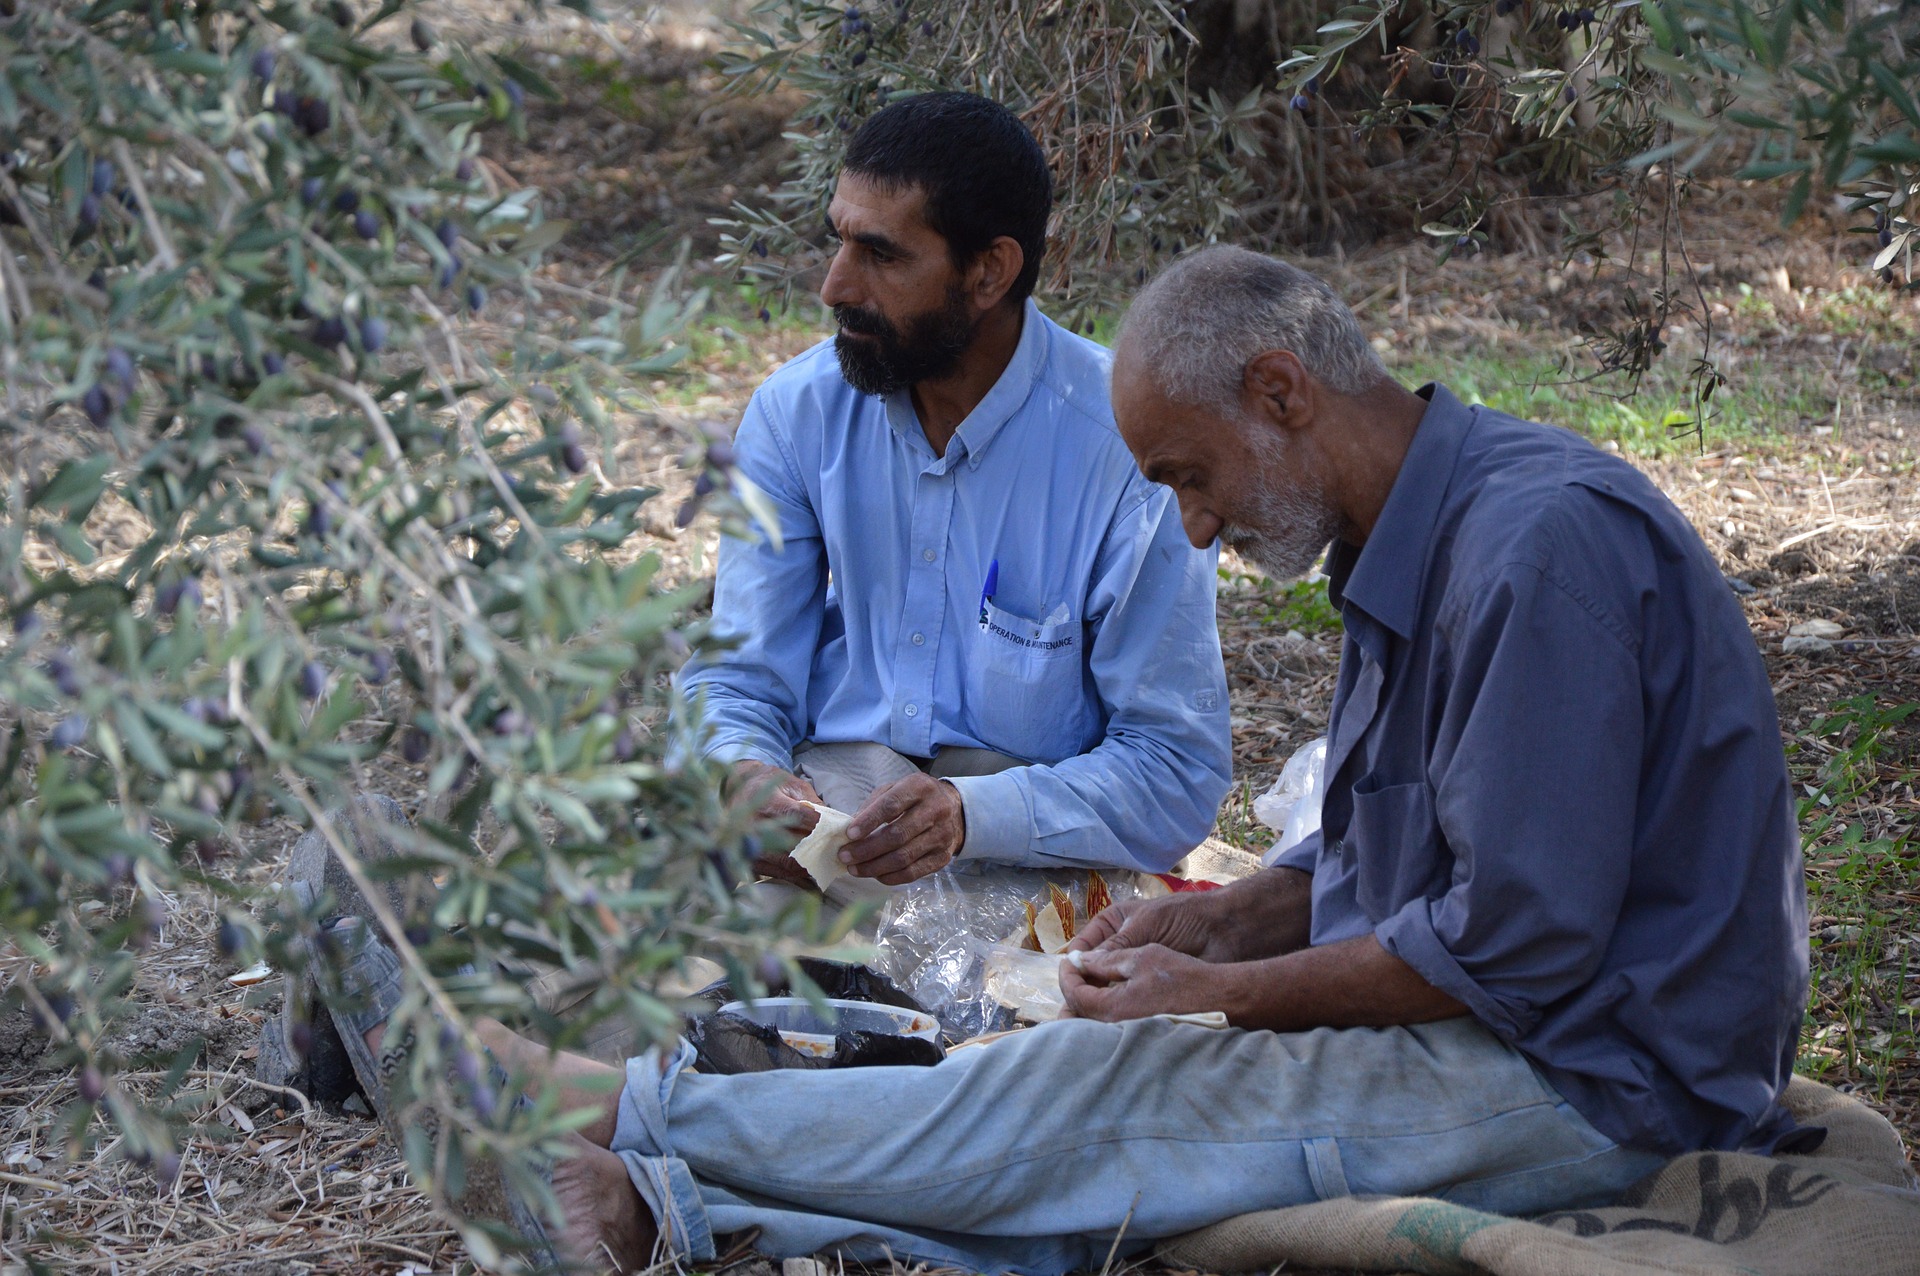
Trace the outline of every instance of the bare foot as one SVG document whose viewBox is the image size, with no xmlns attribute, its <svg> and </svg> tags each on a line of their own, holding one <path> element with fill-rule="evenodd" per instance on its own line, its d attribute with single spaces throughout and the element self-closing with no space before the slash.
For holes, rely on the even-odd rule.
<svg viewBox="0 0 1920 1276">
<path fill-rule="evenodd" d="M 617 1155 L 575 1134 L 567 1137 L 574 1156 L 554 1162 L 553 1185 L 566 1226 L 553 1238 L 560 1257 L 572 1269 L 599 1272 L 637 1273 L 651 1267 L 659 1232 L 649 1209 L 629 1178 L 624 1162 Z"/>
</svg>

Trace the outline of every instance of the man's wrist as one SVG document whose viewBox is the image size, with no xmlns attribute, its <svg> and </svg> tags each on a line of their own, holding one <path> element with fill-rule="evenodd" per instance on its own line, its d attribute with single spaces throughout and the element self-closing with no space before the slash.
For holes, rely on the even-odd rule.
<svg viewBox="0 0 1920 1276">
<path fill-rule="evenodd" d="M 942 778 L 939 782 L 950 799 L 957 831 L 949 847 L 949 862 L 959 859 L 966 844 L 967 828 L 965 801 L 959 790 L 950 780 Z"/>
<path fill-rule="evenodd" d="M 1252 968 L 1246 963 L 1228 962 L 1224 963 L 1208 963 L 1202 975 L 1202 996 L 1196 999 L 1198 1009 L 1204 1011 L 1216 1010 L 1226 1015 L 1230 1025 L 1245 1028 L 1256 1015 L 1256 1009 L 1249 985 Z"/>
<path fill-rule="evenodd" d="M 983 776 L 954 777 L 943 781 L 954 789 L 961 797 L 965 834 L 956 856 L 1014 863 L 1023 862 L 1020 855 L 1032 840 L 1031 820 L 1027 813 L 1026 800 L 1015 777 L 1018 768 Z"/>
</svg>

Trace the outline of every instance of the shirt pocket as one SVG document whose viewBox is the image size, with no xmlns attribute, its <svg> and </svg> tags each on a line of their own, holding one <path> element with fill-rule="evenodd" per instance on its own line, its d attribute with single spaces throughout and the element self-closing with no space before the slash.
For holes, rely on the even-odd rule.
<svg viewBox="0 0 1920 1276">
<path fill-rule="evenodd" d="M 982 603 L 981 622 L 971 634 L 965 675 L 966 715 L 976 737 L 987 747 L 1032 762 L 1053 763 L 1083 751 L 1090 718 L 1085 691 L 1084 624 L 1071 618 L 1042 623 L 988 602 Z"/>
<path fill-rule="evenodd" d="M 1451 878 L 1451 857 L 1443 849 L 1435 817 L 1432 790 L 1426 782 L 1417 782 L 1362 790 L 1357 786 L 1352 796 L 1353 809 L 1343 849 L 1353 865 L 1357 900 L 1366 916 L 1375 924 L 1396 913 L 1413 899 L 1436 897 L 1444 892 Z"/>
</svg>

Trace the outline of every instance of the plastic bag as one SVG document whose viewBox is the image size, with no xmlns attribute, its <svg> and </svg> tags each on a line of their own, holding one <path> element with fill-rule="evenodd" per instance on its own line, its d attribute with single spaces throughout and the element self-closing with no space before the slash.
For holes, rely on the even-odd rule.
<svg viewBox="0 0 1920 1276">
<path fill-rule="evenodd" d="M 777 1028 L 718 1008 L 736 999 L 729 982 L 720 980 L 695 995 L 712 1006 L 712 1012 L 692 1017 L 683 1035 L 696 1049 L 699 1072 L 730 1074 L 785 1069 L 816 1069 L 900 1065 L 930 1066 L 944 1058 L 945 1051 L 939 1043 L 895 1034 L 856 1031 L 835 1033 L 833 1051 L 827 1057 L 794 1048 L 783 1040 Z M 884 977 L 861 967 L 803 957 L 797 964 L 827 998 L 885 1004 L 926 1012 Z"/>
<path fill-rule="evenodd" d="M 962 862 L 890 893 L 877 919 L 873 967 L 940 1020 L 948 1041 L 1011 1028 L 1014 1014 L 987 990 L 987 960 L 997 946 L 1021 947 L 1033 909 L 1036 914 L 1051 903 L 1052 888 L 1058 887 L 1070 897 L 1078 921 L 1087 920 L 1089 887 L 1098 895 L 1091 870 L 1038 870 L 991 864 Z M 1146 889 L 1136 873 L 1100 869 L 1099 880 L 1112 903 L 1134 899 L 1166 889 L 1156 880 Z"/>
<path fill-rule="evenodd" d="M 1253 807 L 1255 818 L 1281 835 L 1274 845 L 1262 858 L 1263 865 L 1272 866 L 1282 854 L 1319 828 L 1325 788 L 1323 771 L 1328 740 L 1320 736 L 1299 749 L 1289 758 L 1277 780 L 1269 790 L 1255 799 Z"/>
</svg>

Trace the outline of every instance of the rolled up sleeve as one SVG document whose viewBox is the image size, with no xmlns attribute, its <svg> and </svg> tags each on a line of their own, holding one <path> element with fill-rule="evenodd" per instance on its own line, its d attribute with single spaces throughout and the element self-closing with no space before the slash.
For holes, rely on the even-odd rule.
<svg viewBox="0 0 1920 1276">
<path fill-rule="evenodd" d="M 1100 617 L 1088 647 L 1091 673 L 1108 720 L 1104 736 L 1092 750 L 1054 764 L 1023 766 L 985 777 L 955 779 L 968 817 L 968 838 L 961 855 L 1032 866 L 1122 865 L 1163 873 L 1208 835 L 1231 781 L 1231 749 L 1225 677 L 1215 617 L 1216 551 L 1197 551 L 1187 542 L 1171 495 L 1157 487 L 1114 520 L 1096 568 L 1090 613 Z"/>
<path fill-rule="evenodd" d="M 1446 695 L 1429 769 L 1435 821 L 1453 862 L 1444 892 L 1409 900 L 1374 927 L 1379 943 L 1509 1041 L 1529 1033 L 1549 1005 L 1587 983 L 1600 968 L 1621 913 L 1631 866 L 1644 718 L 1639 696 L 1638 654 L 1627 635 L 1571 586 L 1530 565 L 1506 568 L 1454 618 L 1441 617 L 1442 636 L 1453 654 L 1454 683 Z"/>
<path fill-rule="evenodd" d="M 733 442 L 739 472 L 764 493 L 779 522 L 780 548 L 765 536 L 723 537 L 718 554 L 712 633 L 721 649 L 695 655 L 680 672 L 681 692 L 693 705 L 703 753 L 722 761 L 757 760 L 788 770 L 792 765 L 792 750 L 806 731 L 808 683 L 823 618 L 827 570 L 820 525 L 762 394 L 755 395 Z"/>
</svg>

